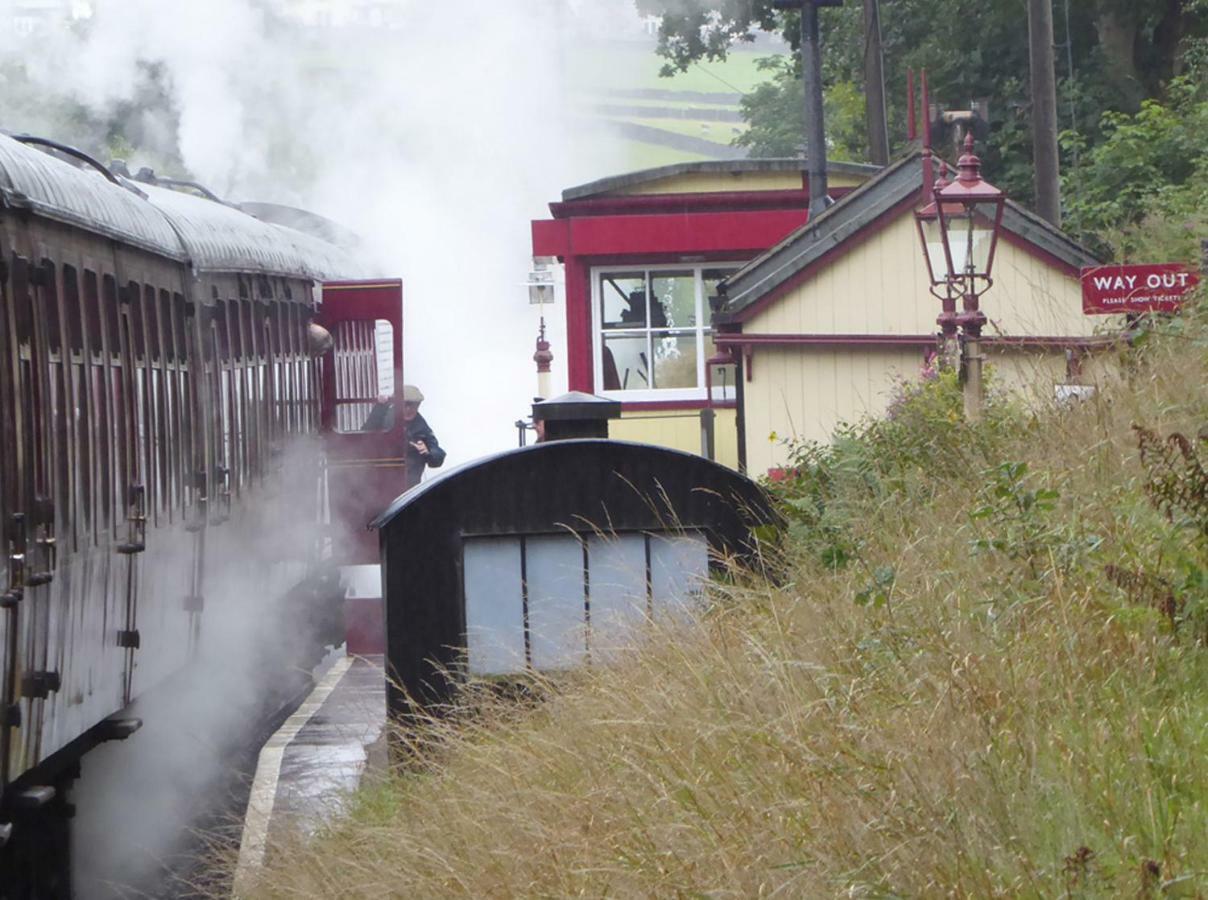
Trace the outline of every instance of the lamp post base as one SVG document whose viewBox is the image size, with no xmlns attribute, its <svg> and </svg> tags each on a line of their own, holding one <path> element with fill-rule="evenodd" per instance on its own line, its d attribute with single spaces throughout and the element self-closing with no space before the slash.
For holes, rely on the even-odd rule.
<svg viewBox="0 0 1208 900">
<path fill-rule="evenodd" d="M 965 380 L 964 385 L 964 408 L 966 421 L 977 422 L 981 420 L 983 408 L 982 381 L 982 368 L 983 358 L 980 353 L 979 339 L 975 337 L 967 337 L 964 343 Z"/>
<path fill-rule="evenodd" d="M 942 368 L 949 371 L 959 371 L 961 363 L 961 350 L 958 337 L 954 334 L 944 336 L 942 340 L 940 363 Z"/>
</svg>

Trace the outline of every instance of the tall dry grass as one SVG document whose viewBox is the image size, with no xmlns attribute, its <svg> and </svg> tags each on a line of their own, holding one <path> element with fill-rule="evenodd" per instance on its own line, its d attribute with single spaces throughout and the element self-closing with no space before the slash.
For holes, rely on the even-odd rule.
<svg viewBox="0 0 1208 900">
<path fill-rule="evenodd" d="M 1194 632 L 1105 576 L 1105 565 L 1141 569 L 1174 582 L 1173 561 L 1197 552 L 1196 538 L 1163 517 L 1148 500 L 1132 424 L 1195 435 L 1208 420 L 1206 331 L 1192 322 L 1122 358 L 1113 385 L 1074 409 L 1005 410 L 989 435 L 961 435 L 933 450 L 952 470 L 935 472 L 907 463 L 890 479 L 877 470 L 840 473 L 829 498 L 854 551 L 842 568 L 796 536 L 785 546 L 784 581 L 716 584 L 711 609 L 693 626 L 652 631 L 647 645 L 619 662 L 543 686 L 547 698 L 522 708 L 473 694 L 476 714 L 436 727 L 424 760 L 362 789 L 352 815 L 316 838 L 275 847 L 254 897 L 805 896 L 1207 896 L 1208 876 L 1208 651 Z M 1193 586 L 1184 590 L 1185 610 L 1197 603 Z"/>
</svg>

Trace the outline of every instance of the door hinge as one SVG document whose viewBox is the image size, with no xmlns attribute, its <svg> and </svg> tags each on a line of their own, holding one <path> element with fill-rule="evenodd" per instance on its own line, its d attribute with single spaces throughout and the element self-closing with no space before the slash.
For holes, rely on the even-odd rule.
<svg viewBox="0 0 1208 900">
<path fill-rule="evenodd" d="M 141 644 L 140 632 L 136 629 L 131 630 L 119 630 L 117 633 L 117 646 L 129 649 L 139 649 Z"/>
<path fill-rule="evenodd" d="M 50 693 L 59 691 L 61 687 L 61 677 L 58 671 L 35 671 L 25 675 L 22 682 L 22 696 L 33 699 L 42 699 L 48 697 Z"/>
</svg>

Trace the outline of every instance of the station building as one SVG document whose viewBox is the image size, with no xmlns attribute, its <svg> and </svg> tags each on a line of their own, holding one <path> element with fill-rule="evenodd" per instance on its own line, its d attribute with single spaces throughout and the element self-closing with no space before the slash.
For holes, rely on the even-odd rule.
<svg viewBox="0 0 1208 900">
<path fill-rule="evenodd" d="M 562 200 L 550 204 L 552 218 L 532 222 L 534 257 L 557 257 L 565 266 L 568 388 L 621 401 L 623 418 L 610 424 L 611 437 L 649 442 L 694 452 L 701 452 L 701 411 L 712 407 L 716 459 L 736 468 L 739 461 L 736 370 L 733 364 L 717 365 L 706 373 L 706 363 L 717 355 L 710 303 L 719 281 L 734 273 L 806 222 L 809 199 L 803 159 L 711 161 L 679 164 L 603 179 L 563 191 Z M 837 200 L 877 173 L 876 167 L 833 162 L 829 170 L 830 194 Z"/>
<path fill-rule="evenodd" d="M 791 439 L 827 440 L 838 423 L 885 413 L 900 383 L 915 380 L 937 346 L 939 302 L 933 297 L 913 214 L 923 197 L 922 156 L 916 150 L 886 168 L 833 163 L 828 173 L 833 203 L 811 223 L 803 160 L 749 160 L 684 164 L 611 178 L 565 191 L 561 202 L 551 204 L 552 219 L 533 222 L 533 256 L 557 257 L 565 263 L 568 386 L 622 401 L 622 418 L 610 424 L 610 435 L 703 453 L 700 410 L 714 411 L 714 458 L 759 476 L 786 463 Z M 1094 335 L 1095 322 L 1082 314 L 1079 269 L 1097 263 L 1090 253 L 1058 229 L 1008 200 L 995 258 L 993 286 L 981 301 L 989 322 L 983 332 L 983 350 L 1000 386 L 1043 385 L 1044 391 L 1084 379 L 1083 360 L 1090 351 L 1111 341 Z"/>
</svg>

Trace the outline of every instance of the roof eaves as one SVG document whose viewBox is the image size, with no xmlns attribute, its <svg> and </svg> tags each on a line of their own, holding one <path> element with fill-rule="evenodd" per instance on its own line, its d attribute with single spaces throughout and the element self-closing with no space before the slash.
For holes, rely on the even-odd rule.
<svg viewBox="0 0 1208 900">
<path fill-rule="evenodd" d="M 806 172 L 806 161 L 801 158 L 775 158 L 749 159 L 713 160 L 676 163 L 659 167 L 611 176 L 568 188 L 562 192 L 562 201 L 568 201 L 601 195 L 680 175 L 710 173 L 735 174 L 751 172 Z M 878 165 L 844 162 L 828 162 L 827 170 L 836 174 L 862 175 L 872 177 L 882 170 Z"/>
<path fill-rule="evenodd" d="M 807 223 L 725 280 L 722 284 L 727 300 L 724 312 L 729 315 L 739 312 L 794 276 L 807 266 L 841 244 L 919 189 L 918 178 L 910 169 L 920 156 L 912 152 L 882 171 L 873 179 L 837 201 L 811 222 Z"/>
<path fill-rule="evenodd" d="M 1003 216 L 1003 224 L 1007 229 L 1076 268 L 1099 265 L 1101 262 L 1092 251 L 1076 241 L 1067 233 L 1038 215 L 1015 202 L 1008 199 Z"/>
</svg>

